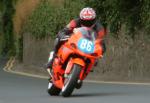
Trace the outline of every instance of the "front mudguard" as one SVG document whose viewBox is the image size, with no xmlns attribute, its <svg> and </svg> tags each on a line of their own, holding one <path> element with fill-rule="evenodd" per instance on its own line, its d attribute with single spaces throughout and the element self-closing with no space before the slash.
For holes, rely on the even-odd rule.
<svg viewBox="0 0 150 103">
<path fill-rule="evenodd" d="M 77 64 L 81 66 L 82 68 L 79 79 L 82 80 L 83 78 L 84 71 L 85 65 L 86 65 L 84 60 L 80 58 L 71 58 L 68 63 L 65 71 L 65 75 L 69 74 L 72 70 L 74 64 Z"/>
<path fill-rule="evenodd" d="M 85 67 L 85 63 L 83 59 L 79 58 L 74 58 L 72 62 L 74 63 L 72 64 L 77 64 L 83 67 Z"/>
</svg>

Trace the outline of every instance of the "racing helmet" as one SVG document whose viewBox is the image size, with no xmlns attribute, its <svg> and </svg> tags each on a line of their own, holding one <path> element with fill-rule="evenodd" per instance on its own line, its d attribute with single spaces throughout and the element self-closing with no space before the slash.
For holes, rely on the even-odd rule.
<svg viewBox="0 0 150 103">
<path fill-rule="evenodd" d="M 87 8 L 83 8 L 80 12 L 80 16 L 79 14 L 80 20 L 82 25 L 85 26 L 90 27 L 95 24 L 96 20 L 96 13 L 94 9 L 89 7 L 85 7 Z"/>
</svg>

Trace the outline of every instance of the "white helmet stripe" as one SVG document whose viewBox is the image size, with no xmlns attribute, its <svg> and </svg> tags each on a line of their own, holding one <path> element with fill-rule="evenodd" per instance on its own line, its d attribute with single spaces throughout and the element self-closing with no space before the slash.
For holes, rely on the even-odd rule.
<svg viewBox="0 0 150 103">
<path fill-rule="evenodd" d="M 88 8 L 83 8 L 80 13 L 80 18 L 82 19 L 86 19 L 91 20 L 96 18 L 96 14 L 94 10 L 92 8 L 86 7 Z"/>
</svg>

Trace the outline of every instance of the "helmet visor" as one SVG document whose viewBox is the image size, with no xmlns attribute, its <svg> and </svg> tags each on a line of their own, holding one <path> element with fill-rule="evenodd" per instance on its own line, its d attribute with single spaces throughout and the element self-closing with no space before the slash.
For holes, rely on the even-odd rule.
<svg viewBox="0 0 150 103">
<path fill-rule="evenodd" d="M 91 20 L 82 20 L 81 18 L 81 24 L 87 27 L 91 27 L 94 23 L 95 25 L 96 20 L 95 19 Z"/>
</svg>

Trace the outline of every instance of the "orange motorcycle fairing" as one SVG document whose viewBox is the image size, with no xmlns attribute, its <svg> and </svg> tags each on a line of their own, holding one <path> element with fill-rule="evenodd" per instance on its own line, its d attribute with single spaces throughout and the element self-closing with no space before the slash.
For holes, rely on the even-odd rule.
<svg viewBox="0 0 150 103">
<path fill-rule="evenodd" d="M 69 74 L 70 73 L 72 69 L 74 64 L 76 64 L 80 65 L 82 69 L 80 73 L 79 78 L 80 80 L 84 80 L 90 71 L 91 71 L 96 59 L 102 57 L 102 47 L 100 45 L 101 40 L 93 37 L 92 38 L 91 40 L 86 38 L 86 33 L 91 33 L 92 36 L 93 34 L 94 33 L 90 31 L 88 32 L 87 31 L 86 29 L 81 27 L 81 28 L 75 30 L 69 39 L 59 48 L 56 58 L 54 60 L 52 68 L 53 72 L 53 77 L 52 81 L 55 85 L 57 87 L 61 89 L 62 89 L 63 85 L 64 87 L 65 74 Z M 91 48 L 91 43 L 93 44 L 94 48 L 92 52 L 87 53 L 83 51 L 82 50 L 82 46 L 83 48 L 83 49 L 87 49 L 87 50 Z M 83 42 L 81 42 L 81 45 L 79 43 L 82 38 L 83 38 Z M 79 47 L 77 46 L 81 46 L 81 49 Z M 86 39 L 88 40 L 85 40 Z"/>
</svg>

